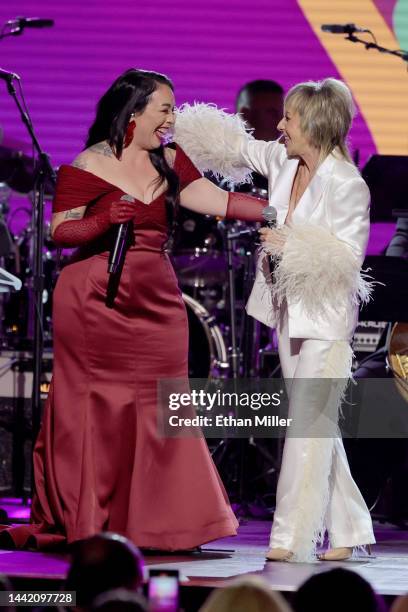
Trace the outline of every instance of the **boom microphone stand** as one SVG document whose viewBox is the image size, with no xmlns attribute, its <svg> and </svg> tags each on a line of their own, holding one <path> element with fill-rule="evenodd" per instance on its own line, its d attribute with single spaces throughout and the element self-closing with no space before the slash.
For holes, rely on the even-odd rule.
<svg viewBox="0 0 408 612">
<path fill-rule="evenodd" d="M 42 149 L 34 132 L 33 126 L 27 110 L 21 88 L 20 77 L 16 74 L 2 70 L 0 70 L 0 78 L 7 83 L 7 88 L 17 107 L 23 122 L 27 129 L 38 157 L 35 182 L 34 215 L 34 254 L 32 283 L 33 309 L 32 315 L 34 323 L 33 350 L 33 376 L 32 399 L 32 421 L 33 445 L 39 431 L 41 419 L 41 399 L 40 388 L 43 350 L 43 304 L 42 300 L 44 287 L 44 277 L 42 253 L 43 241 L 44 190 L 47 179 L 56 182 L 56 175 L 51 165 L 49 157 Z M 14 81 L 18 81 L 24 107 L 17 96 Z"/>
<path fill-rule="evenodd" d="M 257 376 L 257 372 L 253 365 L 256 347 L 254 341 L 255 334 L 252 324 L 244 313 L 244 320 L 241 324 L 241 334 L 238 333 L 236 321 L 237 308 L 235 287 L 236 277 L 236 270 L 234 266 L 234 254 L 235 244 L 237 240 L 247 239 L 258 234 L 257 229 L 245 226 L 244 229 L 231 230 L 225 222 L 218 222 L 218 227 L 223 234 L 224 246 L 227 256 L 228 284 L 228 293 L 230 328 L 230 342 L 229 353 L 231 366 L 230 370 L 234 392 L 238 393 L 238 383 L 240 376 L 246 377 Z M 272 466 L 271 471 L 276 472 L 276 462 L 266 449 L 259 445 L 253 437 L 247 439 L 222 439 L 211 454 L 219 469 L 224 461 L 236 456 L 237 476 L 237 501 L 233 505 L 235 513 L 240 517 L 259 516 L 266 518 L 266 508 L 256 508 L 249 497 L 247 460 L 248 456 L 248 450 L 252 449 Z M 244 293 L 247 294 L 254 281 L 253 256 L 250 250 L 246 249 Z"/>
</svg>

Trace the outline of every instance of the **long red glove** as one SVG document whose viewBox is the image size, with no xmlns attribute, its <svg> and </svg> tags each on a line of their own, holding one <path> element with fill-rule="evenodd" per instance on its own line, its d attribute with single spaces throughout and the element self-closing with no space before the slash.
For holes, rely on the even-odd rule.
<svg viewBox="0 0 408 612">
<path fill-rule="evenodd" d="M 56 245 L 62 247 L 73 247 L 88 243 L 108 231 L 111 225 L 125 223 L 134 219 L 136 212 L 134 201 L 124 200 L 113 202 L 103 210 L 91 216 L 85 217 L 79 220 L 65 221 L 58 225 L 53 234 L 53 239 Z"/>
<path fill-rule="evenodd" d="M 263 209 L 268 205 L 268 202 L 262 199 L 251 196 L 247 194 L 234 192 L 229 192 L 226 214 L 226 219 L 233 219 L 245 221 L 261 222 L 264 221 L 262 214 Z"/>
</svg>

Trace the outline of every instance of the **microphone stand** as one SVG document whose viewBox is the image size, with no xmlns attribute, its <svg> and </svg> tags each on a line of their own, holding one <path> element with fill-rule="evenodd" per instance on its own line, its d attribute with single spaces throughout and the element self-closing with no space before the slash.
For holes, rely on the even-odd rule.
<svg viewBox="0 0 408 612">
<path fill-rule="evenodd" d="M 371 49 L 375 49 L 382 53 L 390 54 L 396 56 L 400 58 L 404 61 L 408 62 L 408 52 L 403 50 L 394 50 L 388 49 L 379 45 L 375 42 L 370 42 L 360 38 L 351 33 L 349 33 L 345 38 L 345 40 L 348 40 L 354 43 L 360 43 L 364 45 L 367 50 Z"/>
<path fill-rule="evenodd" d="M 250 361 L 254 351 L 251 344 L 254 340 L 252 325 L 248 320 L 244 323 L 244 338 L 240 338 L 241 343 L 246 342 L 245 349 L 249 351 L 242 360 L 243 356 L 237 333 L 236 316 L 237 309 L 236 300 L 235 282 L 236 282 L 233 256 L 235 243 L 238 239 L 247 238 L 257 234 L 257 229 L 245 227 L 245 229 L 230 230 L 224 222 L 219 222 L 218 227 L 223 233 L 225 247 L 227 255 L 228 284 L 230 335 L 230 342 L 229 353 L 231 365 L 230 369 L 234 393 L 238 393 L 238 381 L 241 375 L 248 377 L 252 374 L 257 375 L 256 371 L 252 372 Z M 237 501 L 233 505 L 235 513 L 241 517 L 252 516 L 251 502 L 248 489 L 248 473 L 247 466 L 248 450 L 251 446 L 265 459 L 272 463 L 274 472 L 276 463 L 267 451 L 259 446 L 252 437 L 248 439 L 222 439 L 211 454 L 220 470 L 222 461 L 228 452 L 237 457 Z M 253 274 L 249 268 L 249 250 L 246 254 L 247 261 L 246 265 L 244 289 L 248 290 L 249 284 L 253 279 Z M 216 461 L 219 454 L 221 461 Z M 270 518 L 270 514 L 265 518 Z"/>
<path fill-rule="evenodd" d="M 0 40 L 9 36 L 17 36 L 22 34 L 24 29 L 24 28 L 18 20 L 17 19 L 15 20 L 11 20 L 7 22 L 6 23 L 3 27 L 0 34 Z M 7 27 L 9 27 L 9 29 L 7 32 Z"/>
<path fill-rule="evenodd" d="M 48 156 L 42 149 L 35 134 L 29 114 L 24 109 L 17 96 L 13 81 L 19 79 L 18 75 L 10 74 L 10 77 L 6 79 L 8 92 L 13 99 L 30 136 L 34 148 L 38 156 L 38 162 L 36 170 L 34 208 L 34 239 L 32 281 L 32 294 L 33 298 L 32 315 L 34 322 L 33 349 L 32 417 L 32 444 L 34 445 L 41 424 L 41 396 L 40 389 L 42 366 L 43 344 L 43 293 L 44 287 L 43 250 L 44 232 L 43 234 L 44 199 L 45 185 L 48 178 L 55 184 L 56 180 L 56 175 Z"/>
</svg>

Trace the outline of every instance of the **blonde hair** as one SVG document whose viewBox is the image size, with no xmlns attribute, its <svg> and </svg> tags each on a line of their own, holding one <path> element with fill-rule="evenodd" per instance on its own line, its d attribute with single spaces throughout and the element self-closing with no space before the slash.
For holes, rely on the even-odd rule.
<svg viewBox="0 0 408 612">
<path fill-rule="evenodd" d="M 301 130 L 308 137 L 310 144 L 320 150 L 320 163 L 332 152 L 336 153 L 353 164 L 347 144 L 347 136 L 350 129 L 355 112 L 355 108 L 350 90 L 342 81 L 332 78 L 328 78 L 321 81 L 310 81 L 298 84 L 291 88 L 287 94 L 284 102 L 285 108 L 289 107 L 299 113 Z"/>
<path fill-rule="evenodd" d="M 249 612 L 291 612 L 291 608 L 279 593 L 273 592 L 270 586 L 261 578 L 254 576 L 246 576 L 248 577 L 238 579 L 229 585 L 225 587 L 214 590 L 202 607 L 200 608 L 200 612 Z"/>
</svg>

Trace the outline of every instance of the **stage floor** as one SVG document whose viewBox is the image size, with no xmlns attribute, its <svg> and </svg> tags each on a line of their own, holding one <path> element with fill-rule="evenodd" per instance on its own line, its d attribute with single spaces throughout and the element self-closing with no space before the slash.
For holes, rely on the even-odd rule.
<svg viewBox="0 0 408 612">
<path fill-rule="evenodd" d="M 336 567 L 343 567 L 357 572 L 370 582 L 376 591 L 382 595 L 393 596 L 408 592 L 408 532 L 399 530 L 387 524 L 383 525 L 375 524 L 375 531 L 378 544 L 373 547 L 372 557 L 361 556 L 346 562 L 338 563 L 326 562 L 304 563 L 267 563 L 264 559 L 270 526 L 267 521 L 243 520 L 237 537 L 220 540 L 204 546 L 201 554 L 178 556 L 173 555 L 153 556 L 146 556 L 146 567 L 162 567 L 179 569 L 182 581 L 186 586 L 211 588 L 221 586 L 234 577 L 246 574 L 255 574 L 260 575 L 267 580 L 272 589 L 289 593 L 295 591 L 310 575 Z M 64 555 L 13 551 L 0 551 L 0 572 L 18 580 L 54 580 L 60 583 L 65 577 L 68 566 L 68 557 Z"/>
</svg>

